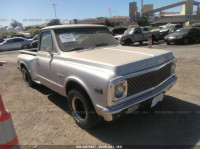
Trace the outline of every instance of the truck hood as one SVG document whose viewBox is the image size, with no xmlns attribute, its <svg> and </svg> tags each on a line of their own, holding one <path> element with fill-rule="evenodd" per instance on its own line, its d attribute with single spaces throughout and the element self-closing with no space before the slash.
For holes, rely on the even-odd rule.
<svg viewBox="0 0 200 149">
<path fill-rule="evenodd" d="M 113 72 L 117 76 L 121 75 L 125 75 L 157 66 L 165 62 L 174 58 L 172 52 L 167 51 L 150 49 L 146 48 L 137 48 L 131 47 L 118 46 L 114 47 L 111 47 L 97 48 L 93 50 L 84 51 L 68 52 L 63 52 L 63 56 L 65 57 L 67 61 L 69 61 L 90 67 L 92 67 L 98 69 L 105 70 Z"/>
</svg>

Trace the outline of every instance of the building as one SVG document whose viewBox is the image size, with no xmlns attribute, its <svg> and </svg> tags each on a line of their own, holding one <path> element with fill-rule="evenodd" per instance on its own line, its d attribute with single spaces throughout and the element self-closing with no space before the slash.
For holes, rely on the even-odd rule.
<svg viewBox="0 0 200 149">
<path fill-rule="evenodd" d="M 138 17 L 138 10 L 137 3 L 136 2 L 133 2 L 129 3 L 129 18 L 131 22 L 133 22 L 137 21 Z"/>
<path fill-rule="evenodd" d="M 88 19 L 78 20 L 78 22 L 76 23 L 81 24 L 94 24 L 105 25 L 105 22 L 107 18 L 103 17 L 98 17 L 100 18 L 94 18 Z M 113 24 L 117 26 L 118 25 L 123 25 L 127 23 L 128 21 L 128 17 L 118 16 L 114 16 L 116 17 L 109 18 L 109 21 Z"/>
<path fill-rule="evenodd" d="M 147 4 L 143 5 L 143 13 L 145 13 L 149 11 L 152 11 L 153 9 L 153 4 Z"/>
<path fill-rule="evenodd" d="M 147 12 L 149 12 L 153 10 L 153 4 L 146 4 L 144 5 L 143 6 L 143 14 Z M 148 15 L 148 22 L 152 22 L 155 21 L 155 14 L 153 13 L 149 13 L 145 15 Z"/>
<path fill-rule="evenodd" d="M 10 26 L 6 28 L 6 31 L 16 31 L 14 30 L 16 29 L 11 26 Z"/>
<path fill-rule="evenodd" d="M 16 32 L 22 32 L 22 27 L 21 26 L 17 26 L 15 29 Z"/>
<path fill-rule="evenodd" d="M 186 17 L 182 15 L 178 15 L 180 16 L 172 16 L 174 17 L 170 16 L 162 16 L 162 18 L 161 19 L 156 21 L 152 23 L 150 24 L 154 26 L 155 26 L 159 27 L 157 26 L 165 25 L 169 23 L 174 24 L 181 24 L 185 26 L 191 25 L 195 23 L 200 23 L 200 16 L 191 15 L 190 17 Z"/>
<path fill-rule="evenodd" d="M 184 15 L 189 15 L 193 14 L 193 10 L 194 0 L 183 0 L 185 3 L 183 6 L 181 14 Z"/>
<path fill-rule="evenodd" d="M 0 32 L 5 32 L 6 30 L 6 28 L 2 26 L 0 26 Z"/>
</svg>

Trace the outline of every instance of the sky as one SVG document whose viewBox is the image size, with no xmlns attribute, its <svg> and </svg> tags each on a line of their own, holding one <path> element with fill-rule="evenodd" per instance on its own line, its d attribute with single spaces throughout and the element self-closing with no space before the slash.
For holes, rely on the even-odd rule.
<svg viewBox="0 0 200 149">
<path fill-rule="evenodd" d="M 136 1 L 140 11 L 141 5 L 140 0 L 0 0 L 0 26 L 9 26 L 13 18 L 23 24 L 23 26 L 33 25 L 47 23 L 51 19 L 55 19 L 53 4 L 57 4 L 56 6 L 57 14 L 57 18 L 66 23 L 67 20 L 71 20 L 76 18 L 79 19 L 89 18 L 104 17 L 109 17 L 108 7 L 110 7 L 112 11 L 118 11 L 112 13 L 112 16 L 129 16 L 129 2 Z M 144 0 L 144 4 L 154 4 L 154 9 L 160 7 L 178 2 L 182 0 Z M 182 7 L 177 7 L 166 11 L 181 11 Z"/>
</svg>

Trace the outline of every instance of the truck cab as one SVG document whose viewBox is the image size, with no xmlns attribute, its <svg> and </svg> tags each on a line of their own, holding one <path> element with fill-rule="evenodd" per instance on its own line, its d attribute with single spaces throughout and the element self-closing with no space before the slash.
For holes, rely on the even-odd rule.
<svg viewBox="0 0 200 149">
<path fill-rule="evenodd" d="M 177 80 L 175 73 L 176 59 L 171 52 L 153 49 L 126 47 L 122 46 L 118 43 L 110 32 L 107 27 L 100 25 L 58 25 L 44 28 L 40 31 L 38 41 L 38 48 L 32 49 L 28 51 L 22 50 L 20 55 L 18 57 L 18 67 L 22 74 L 24 82 L 27 86 L 31 87 L 37 84 L 41 84 L 60 94 L 65 97 L 68 102 L 69 110 L 78 126 L 84 129 L 89 129 L 96 126 L 103 119 L 106 121 L 111 121 L 115 119 L 120 115 L 127 114 L 139 109 L 147 101 L 151 103 L 151 107 L 155 107 L 158 102 L 162 101 L 165 93 L 174 85 Z M 139 34 L 142 29 L 134 29 L 135 34 Z"/>
</svg>

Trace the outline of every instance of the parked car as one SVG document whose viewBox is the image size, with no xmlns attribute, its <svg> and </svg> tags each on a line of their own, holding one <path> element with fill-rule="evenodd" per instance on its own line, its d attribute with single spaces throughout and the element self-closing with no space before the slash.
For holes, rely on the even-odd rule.
<svg viewBox="0 0 200 149">
<path fill-rule="evenodd" d="M 124 27 L 120 28 L 113 28 L 110 30 L 113 36 L 125 34 L 123 33 L 128 29 Z"/>
<path fill-rule="evenodd" d="M 34 36 L 32 39 L 32 43 L 30 44 L 30 48 L 37 48 L 38 40 L 38 35 Z"/>
<path fill-rule="evenodd" d="M 29 33 L 23 33 L 21 34 L 16 34 L 8 36 L 10 38 L 19 37 L 29 39 L 31 38 L 31 34 Z"/>
<path fill-rule="evenodd" d="M 9 38 L 13 38 L 17 37 L 26 38 L 25 35 L 21 34 L 17 34 L 9 36 Z"/>
<path fill-rule="evenodd" d="M 36 41 L 32 41 L 30 45 L 30 48 L 37 48 L 38 44 L 38 40 L 34 40 Z"/>
<path fill-rule="evenodd" d="M 4 39 L 8 38 L 7 37 L 5 34 L 3 37 L 2 35 L 3 39 Z"/>
<path fill-rule="evenodd" d="M 14 38 L 10 38 L 1 43 L 0 44 L 0 51 L 14 50 L 21 49 L 28 49 L 31 42 L 31 40 L 26 39 L 18 37 Z"/>
<path fill-rule="evenodd" d="M 0 37 L 0 42 L 1 44 L 4 40 L 3 37 Z"/>
<path fill-rule="evenodd" d="M 32 39 L 32 41 L 34 41 L 38 40 L 38 35 L 35 35 Z"/>
<path fill-rule="evenodd" d="M 141 28 L 139 27 L 137 28 L 131 28 L 127 29 L 123 35 L 115 36 L 115 39 L 119 41 L 120 44 L 125 45 L 130 45 L 136 42 L 139 42 L 141 45 L 144 41 L 148 41 L 149 35 L 153 35 L 152 36 L 153 43 L 154 41 L 158 41 L 160 37 L 160 32 L 158 31 L 150 31 L 152 30 L 144 27 Z"/>
<path fill-rule="evenodd" d="M 194 42 L 192 43 L 199 42 L 200 40 L 200 29 L 196 28 L 184 28 L 180 29 L 173 33 L 165 37 L 165 40 L 166 44 L 175 43 L 182 43 L 186 44 L 190 43 Z"/>
<path fill-rule="evenodd" d="M 163 26 L 160 30 L 160 39 L 163 40 L 166 35 L 167 37 L 167 35 L 172 33 L 181 28 L 183 28 L 183 25 L 179 24 L 171 24 L 169 25 Z"/>
<path fill-rule="evenodd" d="M 77 124 L 82 128 L 87 129 L 94 127 L 100 122 L 102 118 L 107 121 L 111 121 L 115 119 L 120 115 L 130 113 L 138 109 L 147 103 L 151 103 L 150 107 L 154 107 L 159 101 L 162 101 L 165 92 L 169 90 L 175 83 L 177 79 L 175 73 L 176 59 L 171 52 L 162 50 L 128 47 L 126 47 L 119 45 L 110 32 L 107 27 L 100 25 L 61 25 L 46 27 L 40 31 L 37 52 L 25 51 L 21 51 L 21 53 L 18 57 L 18 67 L 22 74 L 24 81 L 27 86 L 32 86 L 35 84 L 42 84 L 56 92 L 68 98 L 68 102 L 69 110 Z M 37 49 L 32 49 L 30 50 L 34 51 Z"/>
</svg>

